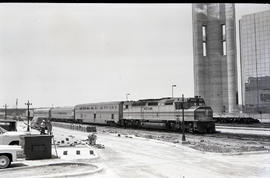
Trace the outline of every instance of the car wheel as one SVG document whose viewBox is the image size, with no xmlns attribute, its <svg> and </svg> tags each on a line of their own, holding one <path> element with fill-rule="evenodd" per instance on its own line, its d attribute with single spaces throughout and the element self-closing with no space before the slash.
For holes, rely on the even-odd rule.
<svg viewBox="0 0 270 178">
<path fill-rule="evenodd" d="M 0 169 L 1 169 L 9 167 L 10 163 L 10 161 L 9 157 L 8 157 L 5 155 L 0 155 Z"/>
</svg>

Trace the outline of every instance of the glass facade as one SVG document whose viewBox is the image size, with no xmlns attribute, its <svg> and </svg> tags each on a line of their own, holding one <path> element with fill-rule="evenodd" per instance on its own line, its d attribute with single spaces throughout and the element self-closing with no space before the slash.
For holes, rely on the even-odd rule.
<svg viewBox="0 0 270 178">
<path fill-rule="evenodd" d="M 244 107 L 244 111 L 248 112 L 257 113 L 270 113 L 270 10 L 265 11 L 253 14 L 243 16 L 240 20 L 239 24 L 240 30 L 241 63 L 242 75 L 242 95 Z"/>
</svg>

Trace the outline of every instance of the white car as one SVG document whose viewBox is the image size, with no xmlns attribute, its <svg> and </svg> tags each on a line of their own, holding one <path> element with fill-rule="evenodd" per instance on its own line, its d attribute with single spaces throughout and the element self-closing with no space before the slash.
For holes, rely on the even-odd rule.
<svg viewBox="0 0 270 178">
<path fill-rule="evenodd" d="M 0 127 L 0 145 L 20 145 L 21 136 L 30 134 L 30 132 L 22 132 L 12 131 L 8 131 Z"/>
<path fill-rule="evenodd" d="M 0 169 L 6 168 L 10 166 L 11 162 L 16 161 L 17 159 L 17 154 L 20 152 L 22 152 L 22 150 L 21 146 L 11 145 L 0 145 Z"/>
</svg>

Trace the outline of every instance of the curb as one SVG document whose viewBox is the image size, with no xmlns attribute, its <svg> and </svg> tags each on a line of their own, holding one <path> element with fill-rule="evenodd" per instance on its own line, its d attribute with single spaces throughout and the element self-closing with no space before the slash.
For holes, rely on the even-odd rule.
<svg viewBox="0 0 270 178">
<path fill-rule="evenodd" d="M 42 167 L 47 166 L 61 165 L 70 164 L 90 165 L 96 168 L 95 170 L 90 170 L 82 172 L 61 173 L 57 173 L 49 175 L 37 176 L 30 176 L 28 177 L 45 178 L 55 177 L 72 176 L 78 176 L 83 175 L 94 174 L 103 170 L 103 167 L 90 163 L 76 162 L 72 162 L 68 161 L 70 162 L 63 162 L 55 163 L 45 164 L 41 165 L 29 166 L 14 168 L 5 169 L 0 171 L 0 173 L 3 172 L 5 172 L 13 170 L 18 170 L 29 169 Z"/>
</svg>

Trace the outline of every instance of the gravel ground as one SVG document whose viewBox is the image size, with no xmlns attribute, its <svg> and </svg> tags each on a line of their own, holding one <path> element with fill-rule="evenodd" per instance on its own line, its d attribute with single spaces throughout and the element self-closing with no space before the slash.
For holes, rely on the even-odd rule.
<svg viewBox="0 0 270 178">
<path fill-rule="evenodd" d="M 185 145 L 194 149 L 206 152 L 225 153 L 235 153 L 255 151 L 270 151 L 270 136 L 258 136 L 254 135 L 234 134 L 229 134 L 218 133 L 214 134 L 206 134 L 202 135 L 194 134 L 186 134 L 186 140 L 190 143 Z M 168 142 L 177 143 L 181 144 L 182 137 L 182 133 L 177 133 L 158 131 L 141 130 L 131 129 L 114 128 L 102 126 L 97 126 L 97 131 L 102 132 L 115 133 L 123 135 L 134 135 L 138 137 L 148 138 L 153 139 L 160 140 Z"/>
</svg>

